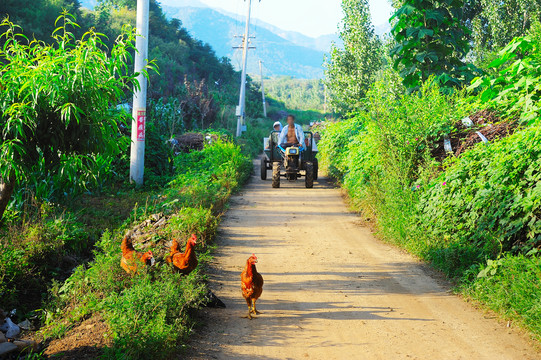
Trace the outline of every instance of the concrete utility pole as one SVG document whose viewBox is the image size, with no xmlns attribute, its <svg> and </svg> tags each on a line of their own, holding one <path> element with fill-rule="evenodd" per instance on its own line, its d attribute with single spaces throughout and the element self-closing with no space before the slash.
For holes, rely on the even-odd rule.
<svg viewBox="0 0 541 360">
<path fill-rule="evenodd" d="M 239 100 L 239 104 L 237 108 L 236 114 L 238 118 L 236 136 L 239 137 L 242 133 L 242 127 L 245 123 L 245 107 L 246 85 L 246 78 L 247 64 L 249 45 L 249 41 L 250 37 L 249 33 L 249 29 L 251 13 L 251 0 L 247 0 L 247 10 L 246 25 L 245 32 L 243 40 L 243 63 L 241 79 L 241 84 Z"/>
<path fill-rule="evenodd" d="M 261 79 L 261 89 L 262 95 L 263 109 L 264 117 L 266 118 L 267 116 L 267 112 L 265 95 L 264 84 L 263 74 L 262 63 L 263 63 L 260 59 L 259 63 Z"/>
<path fill-rule="evenodd" d="M 143 185 L 144 165 L 145 143 L 146 113 L 147 85 L 147 80 L 142 71 L 147 64 L 148 52 L 149 12 L 149 0 L 137 0 L 137 9 L 136 28 L 137 32 L 136 45 L 137 52 L 135 54 L 134 72 L 139 74 L 137 78 L 140 88 L 134 91 L 133 102 L 131 136 L 130 167 L 130 182 L 135 182 L 137 186 Z"/>
</svg>

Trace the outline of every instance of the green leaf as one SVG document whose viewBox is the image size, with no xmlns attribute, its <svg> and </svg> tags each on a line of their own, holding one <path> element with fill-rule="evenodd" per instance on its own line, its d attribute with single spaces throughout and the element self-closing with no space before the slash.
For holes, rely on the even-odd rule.
<svg viewBox="0 0 541 360">
<path fill-rule="evenodd" d="M 434 30 L 424 28 L 423 30 L 423 28 L 419 30 L 417 37 L 420 39 L 422 39 L 428 36 L 433 36 L 434 34 Z"/>
<path fill-rule="evenodd" d="M 405 4 L 400 8 L 391 16 L 390 20 L 393 20 L 401 16 L 405 16 L 409 15 L 417 9 L 412 5 L 408 4 Z"/>
<path fill-rule="evenodd" d="M 426 18 L 431 20 L 435 20 L 439 26 L 442 22 L 443 22 L 445 18 L 441 11 L 442 10 L 436 9 L 428 9 L 430 10 L 426 10 L 425 15 Z"/>
</svg>

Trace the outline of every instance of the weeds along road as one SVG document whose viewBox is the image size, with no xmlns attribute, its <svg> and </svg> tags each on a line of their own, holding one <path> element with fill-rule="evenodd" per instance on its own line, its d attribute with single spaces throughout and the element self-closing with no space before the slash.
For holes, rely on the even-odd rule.
<svg viewBox="0 0 541 360">
<path fill-rule="evenodd" d="M 430 270 L 407 254 L 374 238 L 368 229 L 361 226 L 357 217 L 348 212 L 339 191 L 323 178 L 313 188 L 305 190 L 303 180 L 292 184 L 283 180 L 281 189 L 272 189 L 270 182 L 253 177 L 242 193 L 232 198 L 231 207 L 224 218 L 218 238 L 218 249 L 210 273 L 211 288 L 227 305 L 226 309 L 204 309 L 204 325 L 193 334 L 188 357 L 192 359 L 484 359 L 541 359 L 541 354 L 527 336 L 486 314 L 449 292 L 448 285 L 432 275 Z M 248 312 L 240 290 L 240 275 L 247 259 L 253 252 L 259 257 L 258 270 L 265 279 L 264 291 L 256 306 L 263 314 L 251 321 L 242 317 Z"/>
</svg>

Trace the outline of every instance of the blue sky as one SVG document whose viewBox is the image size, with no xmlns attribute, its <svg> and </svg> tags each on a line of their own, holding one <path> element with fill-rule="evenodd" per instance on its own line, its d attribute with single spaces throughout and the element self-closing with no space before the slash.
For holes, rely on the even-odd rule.
<svg viewBox="0 0 541 360">
<path fill-rule="evenodd" d="M 260 0 L 253 0 L 253 16 L 278 27 L 285 30 L 296 31 L 313 37 L 337 32 L 337 26 L 342 17 L 340 0 Z M 374 25 L 380 25 L 388 22 L 392 9 L 389 0 L 369 0 Z M 212 7 L 218 7 L 234 13 L 245 14 L 245 0 L 199 0 Z"/>
</svg>

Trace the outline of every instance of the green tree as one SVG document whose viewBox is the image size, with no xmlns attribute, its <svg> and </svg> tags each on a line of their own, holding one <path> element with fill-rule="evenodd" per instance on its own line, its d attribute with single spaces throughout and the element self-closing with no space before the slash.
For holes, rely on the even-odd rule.
<svg viewBox="0 0 541 360">
<path fill-rule="evenodd" d="M 465 0 L 404 0 L 402 5 L 390 19 L 396 21 L 392 31 L 397 45 L 391 50 L 391 54 L 394 58 L 394 69 L 400 72 L 405 86 L 411 91 L 415 91 L 431 76 L 435 76 L 444 88 L 456 87 L 470 82 L 475 74 L 475 66 L 466 63 L 464 59 L 470 48 L 468 41 L 468 28 L 463 24 Z"/>
<path fill-rule="evenodd" d="M 499 1 L 487 0 L 470 0 L 471 3 L 475 3 L 476 12 L 472 13 L 470 22 L 468 24 L 472 31 L 473 47 L 476 59 L 482 62 L 486 60 L 487 55 L 498 51 L 509 43 L 513 38 L 525 35 L 530 28 L 533 22 L 541 20 L 541 0 L 503 0 Z"/>
<path fill-rule="evenodd" d="M 22 33 L 21 29 L 6 19 L 0 25 L 5 29 L 2 35 L 6 45 L 0 51 L 0 126 L 2 130 L 0 142 L 0 217 L 2 217 L 15 187 L 39 167 L 41 171 L 59 173 L 69 177 L 69 184 L 80 183 L 79 179 L 92 176 L 92 168 L 98 153 L 112 156 L 127 147 L 126 139 L 119 136 L 119 125 L 126 122 L 125 115 L 112 109 L 134 86 L 138 86 L 135 76 L 128 67 L 130 54 L 134 49 L 135 31 L 126 26 L 108 55 L 104 48 L 101 35 L 91 30 L 78 39 L 68 29 L 78 26 L 73 21 L 73 16 L 65 12 L 56 21 L 52 37 L 55 44 L 49 45 L 36 40 L 29 41 Z"/>
<path fill-rule="evenodd" d="M 339 48 L 335 43 L 332 47 L 330 58 L 326 58 L 325 82 L 327 86 L 331 105 L 337 112 L 346 113 L 358 109 L 365 94 L 369 87 L 374 82 L 377 71 L 382 67 L 381 43 L 374 31 L 367 0 L 342 0 L 342 7 L 344 15 L 340 37 L 344 44 L 344 49 Z"/>
</svg>

